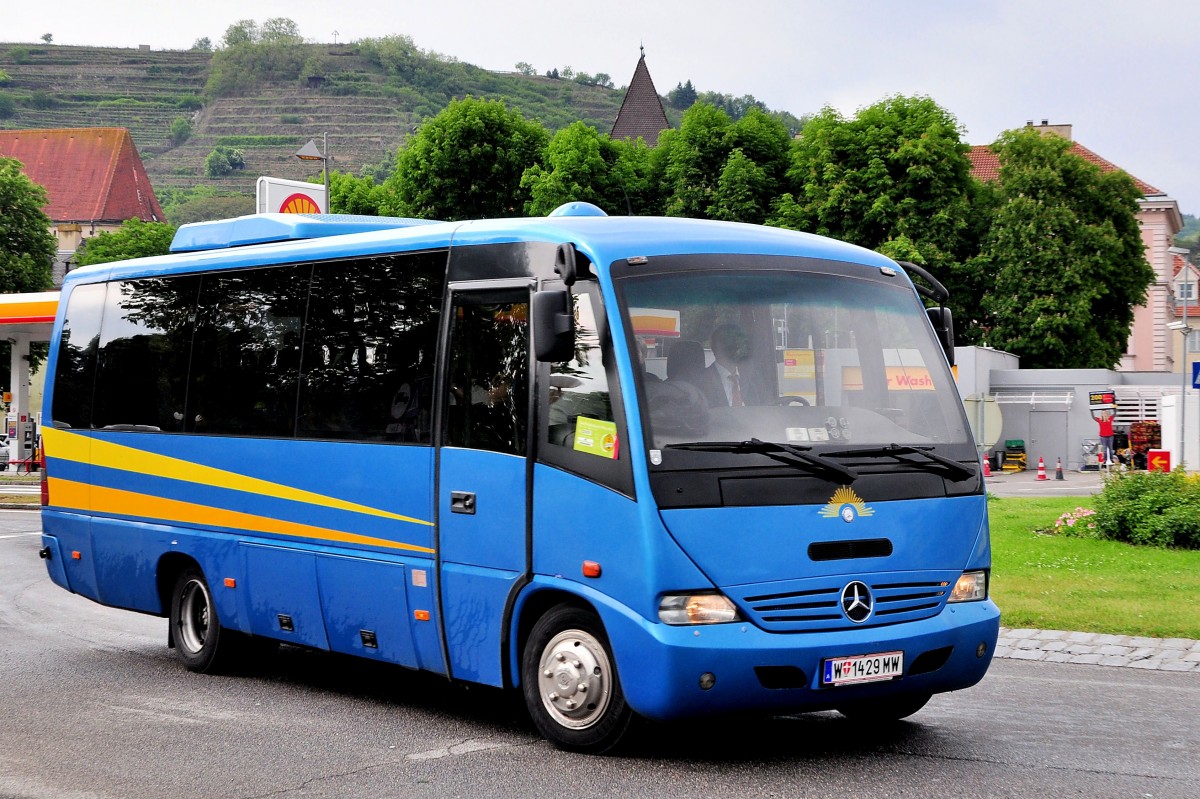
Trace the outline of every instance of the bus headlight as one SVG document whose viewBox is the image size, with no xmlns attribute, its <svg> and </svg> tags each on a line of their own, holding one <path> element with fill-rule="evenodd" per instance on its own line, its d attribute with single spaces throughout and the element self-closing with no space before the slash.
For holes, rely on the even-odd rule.
<svg viewBox="0 0 1200 799">
<path fill-rule="evenodd" d="M 740 617 L 736 608 L 727 597 L 716 593 L 696 593 L 689 594 L 665 595 L 660 602 L 659 617 L 662 622 L 671 625 L 691 625 L 725 623 L 739 621 Z"/>
<path fill-rule="evenodd" d="M 987 599 L 987 571 L 965 571 L 957 581 L 952 591 L 948 601 L 952 603 L 976 601 Z"/>
</svg>

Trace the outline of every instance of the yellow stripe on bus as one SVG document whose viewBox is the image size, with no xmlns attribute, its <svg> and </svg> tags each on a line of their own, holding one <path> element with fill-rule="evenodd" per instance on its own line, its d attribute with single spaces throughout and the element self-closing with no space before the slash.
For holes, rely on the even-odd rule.
<svg viewBox="0 0 1200 799">
<path fill-rule="evenodd" d="M 150 475 L 213 487 L 222 488 L 377 516 L 425 526 L 433 526 L 431 522 L 244 475 L 48 427 L 42 429 L 46 456 L 123 471 Z"/>
<path fill-rule="evenodd" d="M 375 546 L 432 554 L 430 548 L 240 512 L 155 496 L 50 477 L 47 485 L 54 506 L 94 513 L 149 519 L 207 527 L 230 528 L 256 533 L 269 533 L 324 541 Z"/>
</svg>

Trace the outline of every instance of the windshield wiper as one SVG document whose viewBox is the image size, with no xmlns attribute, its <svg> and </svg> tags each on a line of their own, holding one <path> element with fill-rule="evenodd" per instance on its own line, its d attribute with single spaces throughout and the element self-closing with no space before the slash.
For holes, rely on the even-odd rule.
<svg viewBox="0 0 1200 799">
<path fill-rule="evenodd" d="M 722 441 L 669 444 L 664 448 L 696 451 L 761 454 L 774 460 L 793 466 L 798 465 L 796 461 L 834 473 L 851 483 L 859 476 L 855 470 L 810 452 L 811 447 L 763 441 L 756 438 L 743 441 Z"/>
<path fill-rule="evenodd" d="M 867 456 L 877 455 L 890 456 L 896 456 L 910 454 L 918 455 L 938 464 L 945 466 L 960 475 L 960 479 L 976 476 L 975 470 L 968 467 L 959 462 L 933 452 L 931 447 L 893 444 L 880 447 L 872 447 L 824 453 L 828 457 L 850 457 L 858 455 Z"/>
</svg>

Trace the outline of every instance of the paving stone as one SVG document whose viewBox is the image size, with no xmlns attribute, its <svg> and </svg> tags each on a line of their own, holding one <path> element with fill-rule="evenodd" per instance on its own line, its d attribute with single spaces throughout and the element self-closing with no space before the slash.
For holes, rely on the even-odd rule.
<svg viewBox="0 0 1200 799">
<path fill-rule="evenodd" d="M 1182 671 L 1184 672 L 1197 670 L 1197 664 L 1192 662 L 1177 660 L 1163 662 L 1160 668 L 1165 671 Z"/>
<path fill-rule="evenodd" d="M 1098 653 L 1106 656 L 1127 656 L 1133 651 L 1131 647 L 1127 646 L 1113 644 L 1109 643 L 1102 646 L 1098 649 Z"/>
<path fill-rule="evenodd" d="M 1094 665 L 1099 663 L 1102 660 L 1103 656 L 1099 654 L 1086 654 L 1073 657 L 1071 661 L 1073 663 Z"/>
</svg>

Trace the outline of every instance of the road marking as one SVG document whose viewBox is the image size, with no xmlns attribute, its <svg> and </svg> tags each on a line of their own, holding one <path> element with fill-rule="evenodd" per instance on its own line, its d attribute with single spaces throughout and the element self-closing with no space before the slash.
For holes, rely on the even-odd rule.
<svg viewBox="0 0 1200 799">
<path fill-rule="evenodd" d="M 43 535 L 40 530 L 35 532 L 29 532 L 4 535 L 0 535 L 0 540 L 9 539 L 13 539 L 23 537 L 30 537 Z"/>
</svg>

